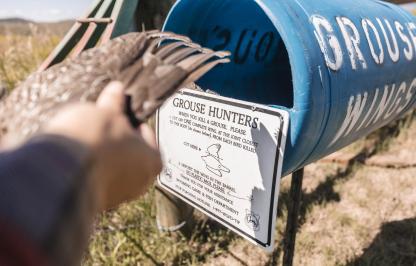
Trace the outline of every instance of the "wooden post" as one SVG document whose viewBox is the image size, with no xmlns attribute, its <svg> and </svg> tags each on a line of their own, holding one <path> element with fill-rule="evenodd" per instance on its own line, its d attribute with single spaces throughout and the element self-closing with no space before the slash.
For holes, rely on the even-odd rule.
<svg viewBox="0 0 416 266">
<path fill-rule="evenodd" d="M 156 185 L 155 197 L 156 211 L 156 220 L 159 230 L 167 232 L 174 232 L 178 231 L 187 237 L 191 236 L 195 222 L 193 218 L 193 212 L 194 208 L 184 202 L 180 199 Z M 142 24 L 147 30 L 151 29 L 160 28 L 168 12 L 175 1 L 173 0 L 162 0 L 158 1 L 150 0 L 140 0 L 136 13 L 136 22 L 138 30 L 142 30 Z M 151 127 L 155 128 L 155 118 L 148 122 Z"/>
<path fill-rule="evenodd" d="M 193 217 L 193 212 L 194 208 L 175 196 L 157 186 L 156 187 L 156 206 L 157 208 L 156 219 L 159 230 L 169 232 L 173 232 L 180 231 L 184 236 L 189 237 L 191 236 L 193 228 L 195 224 Z"/>
<path fill-rule="evenodd" d="M 193 214 L 194 208 L 177 197 L 168 192 L 162 188 L 158 185 L 156 185 L 155 190 L 156 218 L 157 225 L 159 230 L 165 232 L 175 232 L 179 231 L 186 237 L 191 237 L 193 229 L 196 223 Z M 156 119 L 154 115 L 147 123 L 151 127 L 156 130 Z"/>
<path fill-rule="evenodd" d="M 302 193 L 302 188 L 304 173 L 304 167 L 303 169 L 298 170 L 292 174 L 291 187 L 290 192 L 290 196 L 288 206 L 288 213 L 286 229 L 284 241 L 284 249 L 283 266 L 292 266 L 295 249 L 295 245 L 298 226 L 299 212 Z"/>
</svg>

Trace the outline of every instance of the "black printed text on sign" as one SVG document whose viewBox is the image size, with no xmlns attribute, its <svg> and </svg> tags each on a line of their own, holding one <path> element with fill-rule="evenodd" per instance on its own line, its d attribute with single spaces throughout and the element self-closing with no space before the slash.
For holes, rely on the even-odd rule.
<svg viewBox="0 0 416 266">
<path fill-rule="evenodd" d="M 163 157 L 165 168 L 159 177 L 159 182 L 161 186 L 252 242 L 270 251 L 273 249 L 275 220 L 282 164 L 288 124 L 288 112 L 264 106 L 186 89 L 172 97 L 159 111 L 157 124 L 158 132 L 158 141 Z"/>
</svg>

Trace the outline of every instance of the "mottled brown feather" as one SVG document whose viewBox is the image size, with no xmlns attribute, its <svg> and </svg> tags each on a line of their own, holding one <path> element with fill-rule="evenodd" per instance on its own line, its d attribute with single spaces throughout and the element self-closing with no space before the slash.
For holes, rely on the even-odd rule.
<svg viewBox="0 0 416 266">
<path fill-rule="evenodd" d="M 138 121 L 144 121 L 151 116 L 164 101 L 183 85 L 195 81 L 217 64 L 227 62 L 228 52 L 216 53 L 209 49 L 202 48 L 197 44 L 192 43 L 189 38 L 171 33 L 154 31 L 139 33 L 131 33 L 112 40 L 102 46 L 85 51 L 75 59 L 68 59 L 62 63 L 54 66 L 43 72 L 33 74 L 21 84 L 7 97 L 0 102 L 0 141 L 13 139 L 13 143 L 19 143 L 38 132 L 42 124 L 47 121 L 65 104 L 86 101 L 96 101 L 103 88 L 112 80 L 122 81 L 125 86 L 126 95 L 131 96 L 131 109 Z M 169 41 L 164 45 L 159 45 L 164 41 Z"/>
</svg>

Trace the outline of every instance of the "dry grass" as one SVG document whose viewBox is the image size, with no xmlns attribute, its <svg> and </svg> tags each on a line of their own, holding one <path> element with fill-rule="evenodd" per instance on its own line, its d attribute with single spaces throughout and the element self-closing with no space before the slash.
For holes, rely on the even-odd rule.
<svg viewBox="0 0 416 266">
<path fill-rule="evenodd" d="M 7 89 L 10 90 L 16 86 L 18 82 L 22 80 L 35 70 L 39 64 L 43 61 L 57 44 L 60 38 L 58 35 L 52 36 L 38 29 L 35 25 L 30 25 L 30 34 L 14 34 L 0 35 L 0 80 Z"/>
<path fill-rule="evenodd" d="M 346 166 L 324 163 L 313 164 L 307 168 L 303 194 L 303 206 L 301 212 L 300 230 L 297 241 L 296 265 L 416 265 L 416 218 L 415 169 L 383 169 L 364 166 L 357 162 L 353 162 Z M 154 191 L 152 190 L 141 200 L 121 206 L 118 210 L 104 214 L 97 219 L 96 230 L 83 260 L 84 265 L 239 265 L 268 265 L 282 261 L 282 239 L 287 208 L 290 178 L 284 178 L 281 190 L 277 228 L 276 250 L 271 256 L 247 243 L 242 239 L 216 223 L 197 215 L 199 222 L 190 240 L 178 235 L 171 235 L 158 232 L 155 222 Z M 0 78 L 10 90 L 38 66 L 57 43 L 59 37 L 51 37 L 47 34 L 34 29 L 30 35 L 0 35 Z M 410 129 L 402 130 L 403 126 L 401 121 L 379 131 L 371 137 L 361 141 L 348 148 L 347 152 L 360 152 L 370 144 L 374 149 L 364 155 L 416 148 L 406 141 L 416 138 L 416 122 Z M 393 138 L 400 132 L 399 138 Z"/>
<path fill-rule="evenodd" d="M 159 232 L 156 227 L 155 216 L 155 210 L 153 202 L 154 191 L 152 190 L 141 200 L 121 206 L 118 210 L 105 214 L 100 218 L 83 263 L 85 265 L 131 265 L 135 264 L 146 265 L 198 265 L 203 262 L 220 255 L 225 252 L 225 248 L 229 245 L 237 238 L 234 234 L 215 223 L 210 221 L 206 223 L 201 219 L 190 240 L 179 234 L 169 234 Z"/>
</svg>

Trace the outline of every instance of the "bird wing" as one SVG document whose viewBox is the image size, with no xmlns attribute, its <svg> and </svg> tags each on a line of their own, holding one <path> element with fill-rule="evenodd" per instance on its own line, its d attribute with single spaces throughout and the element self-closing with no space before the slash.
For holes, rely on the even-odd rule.
<svg viewBox="0 0 416 266">
<path fill-rule="evenodd" d="M 144 121 L 150 117 L 163 103 L 170 96 L 181 87 L 195 81 L 195 77 L 199 77 L 207 72 L 218 64 L 228 62 L 229 52 L 215 52 L 209 49 L 202 48 L 185 37 L 176 35 L 172 33 L 157 33 L 155 34 L 148 34 L 148 44 L 139 60 L 131 66 L 126 68 L 121 75 L 121 81 L 125 84 L 127 95 L 131 96 L 132 110 L 138 120 Z M 168 43 L 163 46 L 163 42 Z"/>
<path fill-rule="evenodd" d="M 228 62 L 229 52 L 215 52 L 194 43 L 187 37 L 167 32 L 151 31 L 150 32 L 132 33 L 127 34 L 110 41 L 98 47 L 90 49 L 82 53 L 78 57 L 69 59 L 42 72 L 33 73 L 30 77 L 16 88 L 4 101 L 0 102 L 0 140 L 8 134 L 21 141 L 29 137 L 38 131 L 42 123 L 47 121 L 65 104 L 83 101 L 96 101 L 100 93 L 107 84 L 114 80 L 121 81 L 124 85 L 126 94 L 129 98 L 129 104 L 128 108 L 135 120 L 139 123 L 147 119 L 176 91 L 185 85 L 196 80 L 218 64 Z"/>
</svg>

